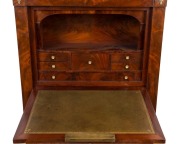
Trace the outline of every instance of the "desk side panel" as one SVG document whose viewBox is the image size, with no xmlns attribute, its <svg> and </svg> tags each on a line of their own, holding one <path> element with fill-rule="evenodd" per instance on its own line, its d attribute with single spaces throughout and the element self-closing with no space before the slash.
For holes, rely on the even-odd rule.
<svg viewBox="0 0 180 144">
<path fill-rule="evenodd" d="M 30 41 L 29 34 L 28 16 L 28 11 L 27 7 L 15 7 L 16 26 L 17 32 L 18 47 L 19 55 L 19 59 L 21 78 L 22 91 L 23 99 L 23 106 L 25 107 L 26 104 L 33 86 L 32 74 L 31 59 Z"/>
</svg>

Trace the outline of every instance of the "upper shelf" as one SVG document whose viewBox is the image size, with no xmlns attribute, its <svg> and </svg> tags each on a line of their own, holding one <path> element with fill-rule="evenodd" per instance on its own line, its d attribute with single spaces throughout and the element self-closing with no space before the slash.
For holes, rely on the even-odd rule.
<svg viewBox="0 0 180 144">
<path fill-rule="evenodd" d="M 22 6 L 68 6 L 85 7 L 148 7 L 161 6 L 165 6 L 166 4 L 166 0 L 13 0 L 15 6 L 21 5 Z"/>
<path fill-rule="evenodd" d="M 131 16 L 123 15 L 88 15 L 84 14 L 78 15 L 70 14 L 72 15 L 61 15 L 57 14 L 55 15 L 49 16 L 42 20 L 40 24 L 38 24 L 39 46 L 40 49 L 71 49 L 76 48 L 102 49 L 107 49 L 105 50 L 114 49 L 142 49 L 142 43 L 141 38 L 143 34 L 144 24 L 140 24 L 138 20 Z"/>
</svg>

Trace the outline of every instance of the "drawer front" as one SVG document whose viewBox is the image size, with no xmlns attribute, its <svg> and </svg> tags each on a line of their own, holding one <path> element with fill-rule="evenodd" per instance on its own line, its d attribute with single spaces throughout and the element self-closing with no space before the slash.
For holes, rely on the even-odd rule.
<svg viewBox="0 0 180 144">
<path fill-rule="evenodd" d="M 39 65 L 39 70 L 44 71 L 48 71 L 46 70 L 52 71 L 56 70 L 61 71 L 69 70 L 70 69 L 70 65 L 69 62 L 39 62 L 38 67 Z"/>
<path fill-rule="evenodd" d="M 68 52 L 39 52 L 38 55 L 38 59 L 40 62 L 47 61 L 69 61 L 70 59 L 70 53 Z"/>
<path fill-rule="evenodd" d="M 80 73 L 76 75 L 76 79 L 79 81 L 141 81 L 142 79 L 141 72 L 113 72 L 105 73 L 107 72 L 100 73 L 96 72 L 94 73 L 86 72 L 82 72 L 84 73 Z"/>
<path fill-rule="evenodd" d="M 72 74 L 71 73 L 61 72 L 56 72 L 54 71 L 50 72 L 44 71 L 46 72 L 39 72 L 39 80 L 50 81 L 68 81 L 72 80 Z"/>
<path fill-rule="evenodd" d="M 122 63 L 112 63 L 111 66 L 111 70 L 116 70 L 127 71 L 131 70 L 129 71 L 136 70 L 141 70 L 142 69 L 141 66 L 142 66 L 141 63 L 136 63 L 124 62 Z"/>
<path fill-rule="evenodd" d="M 115 53 L 111 54 L 111 62 L 114 63 L 116 63 L 129 62 L 134 63 L 140 63 L 142 59 L 142 52 L 136 52 L 132 53 L 134 52 L 130 52 L 128 53 Z"/>
<path fill-rule="evenodd" d="M 118 78 L 119 81 L 141 81 L 142 79 L 142 72 L 140 71 L 136 71 L 134 72 L 125 72 L 119 73 Z"/>
<path fill-rule="evenodd" d="M 141 81 L 142 79 L 142 75 L 141 71 L 129 72 L 76 72 L 72 73 L 58 72 L 50 72 L 44 71 L 46 72 L 39 72 L 39 80 L 50 81 L 120 81 L 124 82 L 127 81 Z"/>
<path fill-rule="evenodd" d="M 90 54 L 82 53 L 73 53 L 72 56 L 72 70 L 88 71 L 91 70 L 89 71 L 104 70 L 108 70 L 109 68 L 110 63 L 109 56 L 108 54 L 104 53 L 94 53 Z"/>
</svg>

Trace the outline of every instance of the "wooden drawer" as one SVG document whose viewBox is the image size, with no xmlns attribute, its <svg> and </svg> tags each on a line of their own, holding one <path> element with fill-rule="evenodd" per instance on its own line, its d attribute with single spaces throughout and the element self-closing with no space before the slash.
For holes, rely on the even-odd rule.
<svg viewBox="0 0 180 144">
<path fill-rule="evenodd" d="M 141 65 L 140 61 L 139 63 L 137 63 L 124 62 L 120 63 L 111 63 L 111 70 L 117 70 L 128 71 L 131 70 L 129 71 L 134 70 L 140 70 L 142 65 Z"/>
<path fill-rule="evenodd" d="M 56 71 L 49 72 L 45 71 L 43 72 L 39 72 L 39 80 L 50 81 L 68 81 L 72 80 L 72 74 L 71 73 L 61 72 L 54 72 Z"/>
<path fill-rule="evenodd" d="M 142 72 L 140 71 L 135 71 L 133 72 L 126 72 L 118 73 L 118 80 L 121 81 L 141 81 L 142 79 Z"/>
<path fill-rule="evenodd" d="M 45 72 L 39 72 L 39 80 L 54 81 L 141 81 L 142 79 L 142 75 L 141 71 L 129 72 L 76 72 L 72 73 L 60 72 L 43 71 Z"/>
<path fill-rule="evenodd" d="M 84 72 L 76 74 L 76 80 L 81 81 L 138 81 L 142 80 L 142 74 L 139 70 L 138 72 L 102 72 L 104 73 L 96 72 Z"/>
<path fill-rule="evenodd" d="M 109 55 L 105 53 L 89 53 L 91 54 L 83 53 L 73 53 L 72 56 L 72 70 L 80 70 L 84 71 L 84 70 L 86 71 L 91 70 L 89 71 L 105 70 L 109 69 L 110 62 L 109 59 Z"/>
<path fill-rule="evenodd" d="M 142 52 L 129 52 L 125 53 L 127 52 L 123 52 L 121 53 L 115 53 L 111 54 L 111 62 L 114 63 L 116 63 L 129 62 L 134 63 L 140 63 L 142 58 Z"/>
<path fill-rule="evenodd" d="M 39 70 L 46 71 L 47 70 L 51 70 L 49 71 L 53 70 L 57 70 L 60 71 L 69 70 L 70 69 L 70 65 L 69 62 L 39 62 L 38 67 L 39 65 Z"/>
<path fill-rule="evenodd" d="M 43 62 L 44 61 L 69 61 L 70 59 L 70 53 L 68 52 L 39 52 L 38 55 L 38 60 Z"/>
</svg>

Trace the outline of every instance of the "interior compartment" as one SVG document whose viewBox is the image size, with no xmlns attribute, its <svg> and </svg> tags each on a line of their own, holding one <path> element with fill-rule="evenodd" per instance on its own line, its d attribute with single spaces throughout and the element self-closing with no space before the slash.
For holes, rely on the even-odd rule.
<svg viewBox="0 0 180 144">
<path fill-rule="evenodd" d="M 56 49 L 60 50 L 69 49 L 71 50 L 76 49 L 88 49 L 93 50 L 91 49 L 112 50 L 133 50 L 142 49 L 142 43 L 141 38 L 143 35 L 144 25 L 140 23 L 137 19 L 131 16 L 127 15 L 98 14 L 94 15 L 88 14 L 56 14 L 47 17 L 41 21 L 39 29 L 39 49 Z"/>
</svg>

